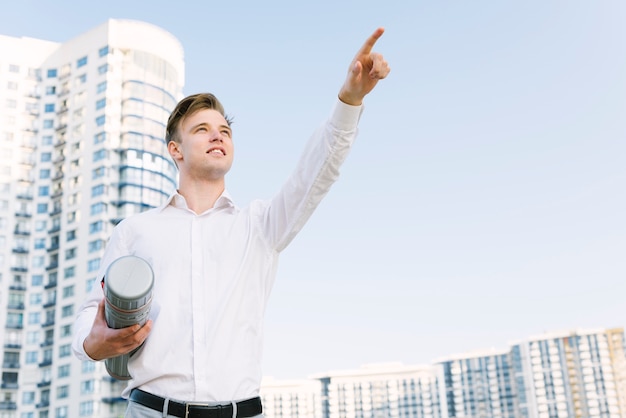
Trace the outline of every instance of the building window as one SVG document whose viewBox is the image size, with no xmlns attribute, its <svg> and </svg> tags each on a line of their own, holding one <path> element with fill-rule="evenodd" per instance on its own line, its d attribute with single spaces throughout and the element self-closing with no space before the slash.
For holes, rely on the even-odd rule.
<svg viewBox="0 0 626 418">
<path fill-rule="evenodd" d="M 56 86 L 46 86 L 45 93 L 46 91 L 46 95 L 52 95 L 56 94 Z"/>
<path fill-rule="evenodd" d="M 25 360 L 26 364 L 36 364 L 38 361 L 38 351 L 27 351 Z"/>
<path fill-rule="evenodd" d="M 81 367 L 81 372 L 84 373 L 90 373 L 94 371 L 95 371 L 95 362 L 87 360 L 85 361 L 83 361 Z"/>
<path fill-rule="evenodd" d="M 86 65 L 88 60 L 87 56 L 85 56 L 83 57 L 78 59 L 77 62 L 77 68 L 78 68 L 82 67 Z"/>
<path fill-rule="evenodd" d="M 7 84 L 7 89 L 10 90 L 17 90 L 18 88 L 18 83 L 13 81 L 8 81 Z"/>
<path fill-rule="evenodd" d="M 66 267 L 64 270 L 64 279 L 67 279 L 75 277 L 75 266 L 69 266 L 71 267 Z"/>
<path fill-rule="evenodd" d="M 55 417 L 53 418 L 67 418 L 68 416 L 68 407 L 66 406 L 60 406 L 62 407 L 57 407 L 55 410 Z M 66 396 L 63 397 L 67 397 L 67 394 Z"/>
<path fill-rule="evenodd" d="M 51 113 L 55 111 L 55 105 L 52 103 L 46 103 L 44 107 L 44 112 L 47 113 Z"/>
<path fill-rule="evenodd" d="M 99 110 L 105 107 L 106 105 L 106 99 L 104 98 L 96 101 L 96 110 Z"/>
<path fill-rule="evenodd" d="M 106 204 L 102 202 L 97 202 L 99 203 L 92 204 L 90 208 L 90 214 L 92 215 L 96 215 L 102 213 L 106 211 L 107 206 Z"/>
<path fill-rule="evenodd" d="M 99 49 L 99 57 L 102 57 L 108 55 L 109 51 L 109 47 L 108 45 Z"/>
<path fill-rule="evenodd" d="M 77 236 L 77 230 L 71 230 L 66 232 L 66 240 L 67 242 L 75 240 Z"/>
<path fill-rule="evenodd" d="M 44 135 L 46 136 L 42 136 L 42 141 L 41 139 L 42 145 L 51 145 L 53 141 L 53 137 L 50 135 Z"/>
<path fill-rule="evenodd" d="M 98 83 L 96 89 L 96 93 L 101 93 L 105 91 L 106 91 L 107 86 L 107 82 L 105 81 Z"/>
<path fill-rule="evenodd" d="M 96 179 L 104 177 L 106 174 L 106 168 L 104 167 L 99 167 L 97 168 L 92 170 L 92 179 Z"/>
<path fill-rule="evenodd" d="M 40 161 L 43 162 L 47 162 L 51 161 L 52 157 L 52 154 L 49 152 L 44 152 L 41 154 L 41 158 Z"/>
<path fill-rule="evenodd" d="M 42 179 L 46 179 L 50 178 L 51 170 L 49 169 L 41 169 L 39 173 L 39 178 Z"/>
<path fill-rule="evenodd" d="M 94 405 L 93 401 L 84 401 L 79 404 L 79 412 L 80 416 L 90 416 L 93 414 L 94 410 Z"/>
<path fill-rule="evenodd" d="M 29 304 L 32 306 L 41 305 L 43 298 L 41 293 L 31 293 L 29 297 Z"/>
<path fill-rule="evenodd" d="M 67 357 L 71 355 L 71 344 L 67 344 L 59 347 L 59 356 L 60 358 Z"/>
<path fill-rule="evenodd" d="M 57 398 L 60 399 L 67 398 L 69 394 L 69 386 L 65 385 L 63 386 L 61 386 L 57 387 Z M 58 410 L 60 408 L 57 408 L 57 412 Z M 65 416 L 67 415 L 62 415 Z"/>
<path fill-rule="evenodd" d="M 104 240 L 97 240 L 89 242 L 88 247 L 89 254 L 90 253 L 95 252 L 103 249 L 105 244 Z"/>
<path fill-rule="evenodd" d="M 82 382 L 81 383 L 81 394 L 89 394 L 94 392 L 95 383 L 94 380 L 87 380 Z"/>
<path fill-rule="evenodd" d="M 28 314 L 28 324 L 35 325 L 40 324 L 40 312 L 32 312 Z"/>
<path fill-rule="evenodd" d="M 48 69 L 47 72 L 47 78 L 56 78 L 57 76 L 57 69 Z"/>
<path fill-rule="evenodd" d="M 38 189 L 38 196 L 49 196 L 49 186 L 39 186 Z M 44 228 L 45 230 L 45 225 Z"/>
<path fill-rule="evenodd" d="M 89 233 L 93 233 L 102 231 L 104 228 L 104 224 L 102 220 L 91 223 L 89 226 Z"/>
<path fill-rule="evenodd" d="M 94 162 L 106 159 L 107 155 L 107 151 L 104 149 L 100 149 L 102 150 L 95 151 L 93 154 L 93 160 Z"/>
<path fill-rule="evenodd" d="M 11 64 L 9 66 L 9 72 L 14 73 L 19 73 L 20 69 L 19 65 Z"/>
<path fill-rule="evenodd" d="M 62 365 L 58 367 L 58 376 L 59 378 L 66 377 L 70 375 L 70 365 L 68 364 L 64 365 Z"/>
<path fill-rule="evenodd" d="M 104 125 L 106 121 L 106 117 L 103 115 L 99 116 L 95 119 L 95 121 L 97 126 L 102 126 Z"/>
<path fill-rule="evenodd" d="M 87 75 L 85 74 L 81 74 L 83 75 L 78 76 L 75 81 L 76 86 L 78 86 L 82 84 L 85 84 L 87 80 Z"/>
<path fill-rule="evenodd" d="M 103 132 L 96 134 L 94 137 L 94 144 L 98 144 L 104 142 L 106 139 L 106 133 L 104 132 Z"/>
<path fill-rule="evenodd" d="M 73 248 L 67 249 L 65 252 L 65 259 L 68 260 L 75 258 L 76 258 L 77 252 L 77 248 L 75 247 Z"/>
<path fill-rule="evenodd" d="M 93 186 L 91 192 L 91 196 L 94 197 L 102 195 L 105 193 L 105 185 L 100 184 L 102 185 Z"/>
<path fill-rule="evenodd" d="M 43 128 L 53 128 L 53 120 L 47 119 L 43 121 Z"/>
<path fill-rule="evenodd" d="M 108 70 L 108 64 L 104 64 L 98 67 L 98 74 L 105 74 Z"/>
<path fill-rule="evenodd" d="M 71 286 L 64 287 L 63 290 L 63 298 L 65 298 L 72 297 L 74 294 L 74 285 L 69 285 Z"/>
<path fill-rule="evenodd" d="M 48 213 L 48 204 L 46 203 L 39 203 L 37 204 L 37 208 L 36 210 L 38 214 Z"/>
<path fill-rule="evenodd" d="M 38 286 L 43 284 L 43 275 L 33 275 L 31 279 L 31 284 L 34 286 Z"/>
<path fill-rule="evenodd" d="M 93 272 L 98 270 L 100 265 L 100 258 L 96 258 L 98 259 L 93 259 L 88 261 L 88 265 L 87 266 L 88 272 Z"/>
</svg>

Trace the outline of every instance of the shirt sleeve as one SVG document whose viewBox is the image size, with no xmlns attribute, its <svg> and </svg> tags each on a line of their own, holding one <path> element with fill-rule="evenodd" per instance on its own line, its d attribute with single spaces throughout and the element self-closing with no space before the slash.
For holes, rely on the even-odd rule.
<svg viewBox="0 0 626 418">
<path fill-rule="evenodd" d="M 85 339 L 90 331 L 96 316 L 98 304 L 102 300 L 104 296 L 101 283 L 108 267 L 114 260 L 123 255 L 127 254 L 126 246 L 123 238 L 121 224 L 119 224 L 113 231 L 100 264 L 98 273 L 92 288 L 85 300 L 80 307 L 77 313 L 74 324 L 74 335 L 72 343 L 72 349 L 76 357 L 81 360 L 89 360 L 93 361 L 85 352 L 83 345 Z"/>
<path fill-rule="evenodd" d="M 263 216 L 263 227 L 270 246 L 276 251 L 281 251 L 289 244 L 304 225 L 339 176 L 339 168 L 345 160 L 357 135 L 357 126 L 363 107 L 348 105 L 338 100 L 328 121 L 316 130 L 308 142 L 295 169 L 280 190 L 271 200 Z"/>
</svg>

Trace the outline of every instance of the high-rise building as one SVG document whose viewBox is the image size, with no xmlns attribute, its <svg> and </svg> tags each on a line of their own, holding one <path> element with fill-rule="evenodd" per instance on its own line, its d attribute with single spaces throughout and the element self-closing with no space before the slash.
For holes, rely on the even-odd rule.
<svg viewBox="0 0 626 418">
<path fill-rule="evenodd" d="M 625 417 L 624 401 L 626 397 L 626 348 L 624 329 L 615 329 L 583 330 L 544 334 L 511 344 L 508 349 L 479 351 L 447 357 L 427 366 L 380 365 L 323 374 L 305 380 L 284 382 L 273 380 L 264 381 L 261 392 L 266 407 L 265 418 L 376 418 L 380 417 L 433 418 L 610 418 Z"/>
<path fill-rule="evenodd" d="M 264 415 L 268 417 L 279 418 L 290 418 L 294 417 L 303 418 L 325 418 L 323 410 L 324 398 L 323 400 L 322 381 L 315 379 L 283 380 L 277 380 L 270 378 L 264 378 L 262 385 L 263 386 L 262 397 Z"/>
<path fill-rule="evenodd" d="M 183 49 L 178 40 L 166 31 L 146 23 L 127 20 L 111 20 L 67 42 L 57 43 L 27 38 L 0 37 L 0 154 L 0 326 L 4 327 L 2 339 L 3 359 L 0 392 L 0 418 L 119 417 L 126 403 L 119 397 L 121 383 L 108 378 L 102 363 L 80 362 L 73 357 L 70 347 L 75 311 L 94 284 L 104 246 L 114 225 L 127 216 L 158 205 L 175 189 L 177 171 L 167 152 L 164 140 L 167 117 L 181 96 L 184 79 Z"/>
<path fill-rule="evenodd" d="M 448 358 L 439 362 L 444 369 L 447 409 L 451 417 L 487 417 L 514 418 L 518 416 L 515 401 L 515 391 L 511 374 L 509 350 L 491 351 L 477 352 Z"/>
<path fill-rule="evenodd" d="M 377 365 L 365 366 L 358 370 L 333 372 L 315 377 L 322 383 L 323 417 L 332 418 L 385 418 L 418 417 L 447 418 L 447 406 L 443 398 L 444 386 L 442 369 L 439 365 L 416 366 L 407 366 L 399 364 L 381 364 Z"/>
<path fill-rule="evenodd" d="M 525 341 L 514 344 L 511 349 L 512 366 L 519 399 L 520 416 L 526 418 L 592 417 L 617 418 L 626 416 L 624 401 L 626 394 L 626 384 L 624 370 L 624 329 L 609 329 L 553 333 L 531 338 Z"/>
</svg>

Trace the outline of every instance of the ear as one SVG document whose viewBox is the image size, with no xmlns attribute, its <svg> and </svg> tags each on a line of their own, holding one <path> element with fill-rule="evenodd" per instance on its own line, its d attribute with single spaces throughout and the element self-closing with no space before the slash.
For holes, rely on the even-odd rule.
<svg viewBox="0 0 626 418">
<path fill-rule="evenodd" d="M 170 141 L 167 145 L 168 151 L 171 156 L 175 161 L 177 160 L 181 160 L 182 158 L 182 153 L 180 152 L 178 144 L 174 141 Z"/>
</svg>

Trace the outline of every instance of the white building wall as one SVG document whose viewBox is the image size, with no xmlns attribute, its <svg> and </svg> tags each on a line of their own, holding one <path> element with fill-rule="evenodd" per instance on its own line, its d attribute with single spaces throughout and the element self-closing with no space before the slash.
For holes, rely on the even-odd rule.
<svg viewBox="0 0 626 418">
<path fill-rule="evenodd" d="M 26 154 L 32 166 L 25 170 L 13 146 L 12 165 L 7 168 L 7 158 L 0 157 L 0 270 L 2 281 L 0 319 L 5 327 L 8 314 L 17 313 L 8 306 L 8 286 L 15 281 L 15 267 L 19 268 L 26 289 L 20 291 L 24 296 L 23 329 L 6 329 L 4 340 L 15 341 L 21 348 L 19 378 L 15 387 L 2 388 L 7 408 L 0 404 L 0 418 L 61 417 L 118 417 L 125 406 L 119 397 L 121 384 L 108 378 L 101 363 L 80 363 L 69 351 L 75 312 L 94 282 L 104 246 L 114 224 L 127 215 L 158 205 L 175 189 L 176 171 L 167 154 L 164 138 L 167 116 L 181 97 L 184 78 L 183 48 L 171 34 L 150 24 L 127 20 L 110 20 L 90 31 L 62 44 L 19 38 L 0 37 L 2 51 L 17 51 L 13 61 L 34 69 L 33 74 L 21 73 L 20 90 L 38 94 L 24 95 L 14 117 L 9 111 L 2 114 L 7 126 L 28 124 L 30 135 L 20 135 L 27 143 Z M 19 224 L 28 230 L 21 242 L 29 248 L 26 254 L 13 254 L 14 237 L 1 238 Z M 2 96 L 11 77 L 5 59 L 0 57 L 0 106 L 14 103 Z M 5 127 L 0 127 L 0 149 L 7 148 L 9 140 L 18 141 L 17 134 L 7 135 Z M 29 182 L 7 182 L 2 175 L 28 175 Z M 133 181 L 122 184 L 122 166 L 130 166 L 125 173 Z M 19 200 L 14 197 L 21 192 L 31 196 L 32 200 Z M 30 213 L 30 217 L 15 215 L 19 210 Z M 12 296 L 13 303 L 19 302 L 19 297 Z M 24 55 L 32 59 L 24 64 Z"/>
</svg>

